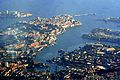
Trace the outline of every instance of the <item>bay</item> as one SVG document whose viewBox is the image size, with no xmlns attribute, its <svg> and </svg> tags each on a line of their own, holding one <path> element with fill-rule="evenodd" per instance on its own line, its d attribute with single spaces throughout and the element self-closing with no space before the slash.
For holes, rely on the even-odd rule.
<svg viewBox="0 0 120 80">
<path fill-rule="evenodd" d="M 64 34 L 58 36 L 57 43 L 55 46 L 49 47 L 45 49 L 36 56 L 35 61 L 41 61 L 45 62 L 48 59 L 52 59 L 50 58 L 60 55 L 56 52 L 60 49 L 64 49 L 67 51 L 73 50 L 74 49 L 79 46 L 83 46 L 85 44 L 89 42 L 93 42 L 94 41 L 87 40 L 83 40 L 81 37 L 81 35 L 85 33 L 89 33 L 92 29 L 99 27 L 100 28 L 109 28 L 115 30 L 120 30 L 120 27 L 117 27 L 118 23 L 108 23 L 97 21 L 95 20 L 98 18 L 115 17 L 119 17 L 120 7 L 120 0 L 0 0 L 0 11 L 9 10 L 27 12 L 31 12 L 33 15 L 33 17 L 37 17 L 37 16 L 50 18 L 50 17 L 61 14 L 69 14 L 73 16 L 77 14 L 88 13 L 96 13 L 96 16 L 91 16 L 73 17 L 76 19 L 81 21 L 83 25 L 73 28 L 68 29 Z M 20 20 L 26 20 L 24 19 L 0 19 L 0 29 L 5 28 L 9 25 Z"/>
</svg>

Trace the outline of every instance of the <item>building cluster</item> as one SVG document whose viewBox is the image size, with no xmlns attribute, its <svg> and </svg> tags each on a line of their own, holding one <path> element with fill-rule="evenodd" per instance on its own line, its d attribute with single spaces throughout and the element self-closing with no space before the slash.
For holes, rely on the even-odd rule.
<svg viewBox="0 0 120 80">
<path fill-rule="evenodd" d="M 29 17 L 33 15 L 30 13 L 26 13 L 15 11 L 11 11 L 7 10 L 5 11 L 0 11 L 0 18 L 20 18 Z"/>
<path fill-rule="evenodd" d="M 55 76 L 59 79 L 70 79 L 87 80 L 107 80 L 105 79 L 114 80 L 119 80 L 120 78 L 120 60 L 120 48 L 116 46 L 112 46 L 99 43 L 93 43 L 91 44 L 87 44 L 83 47 L 79 47 L 79 48 L 75 50 L 70 52 L 66 52 L 63 50 L 57 51 L 61 54 L 60 55 L 59 57 L 56 57 L 51 60 L 46 60 L 50 63 L 55 64 L 57 64 L 59 68 L 59 66 L 63 66 L 65 68 L 63 69 L 58 68 Z"/>
</svg>

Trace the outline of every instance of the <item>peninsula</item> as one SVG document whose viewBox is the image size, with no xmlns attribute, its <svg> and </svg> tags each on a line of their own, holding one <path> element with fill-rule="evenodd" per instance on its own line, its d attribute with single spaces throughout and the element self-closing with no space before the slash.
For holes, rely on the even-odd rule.
<svg viewBox="0 0 120 80">
<path fill-rule="evenodd" d="M 28 22 L 26 21 L 20 21 L 17 23 L 8 27 L 7 29 L 0 31 L 0 41 L 2 45 L 0 48 L 0 69 L 0 77 L 6 79 L 6 77 L 10 77 L 12 78 L 17 77 L 21 77 L 21 76 L 28 79 L 35 78 L 40 77 L 38 78 L 44 79 L 43 75 L 46 78 L 50 78 L 47 76 L 51 75 L 48 73 L 50 72 L 45 69 L 42 71 L 35 71 L 36 66 L 37 67 L 44 68 L 48 68 L 48 65 L 43 63 L 37 63 L 33 61 L 33 59 L 36 55 L 39 52 L 44 49 L 44 48 L 55 44 L 57 38 L 57 34 L 58 35 L 65 32 L 69 27 L 73 27 L 81 25 L 81 23 L 73 18 L 72 16 L 65 14 L 66 15 L 61 15 L 55 16 L 51 18 L 42 18 L 38 17 L 35 19 Z M 31 77 L 34 76 L 36 77 Z M 2 77 L 3 76 L 5 77 Z"/>
</svg>

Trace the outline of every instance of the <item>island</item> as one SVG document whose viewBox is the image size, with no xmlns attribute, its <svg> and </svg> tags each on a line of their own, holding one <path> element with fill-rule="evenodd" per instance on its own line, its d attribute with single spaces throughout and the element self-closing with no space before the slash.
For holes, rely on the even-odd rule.
<svg viewBox="0 0 120 80">
<path fill-rule="evenodd" d="M 120 23 L 120 17 L 107 17 L 109 18 L 97 19 L 99 21 L 112 22 Z"/>
<path fill-rule="evenodd" d="M 82 37 L 84 39 L 99 40 L 97 41 L 109 42 L 113 43 L 120 44 L 120 31 L 118 30 L 104 29 L 96 28 L 92 30 L 91 33 L 87 34 L 83 34 Z"/>
</svg>

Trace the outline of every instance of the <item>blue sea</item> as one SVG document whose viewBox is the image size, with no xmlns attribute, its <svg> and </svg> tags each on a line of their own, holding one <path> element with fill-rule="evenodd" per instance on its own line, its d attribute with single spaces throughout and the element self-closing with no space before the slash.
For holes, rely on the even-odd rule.
<svg viewBox="0 0 120 80">
<path fill-rule="evenodd" d="M 76 19 L 81 21 L 82 22 L 82 26 L 79 26 L 74 28 L 70 28 L 63 34 L 58 36 L 57 43 L 55 46 L 52 46 L 45 49 L 36 56 L 35 61 L 41 61 L 45 62 L 46 60 L 59 55 L 57 52 L 60 49 L 65 49 L 66 51 L 70 51 L 78 47 L 78 46 L 82 46 L 90 42 L 95 42 L 93 41 L 87 40 L 83 40 L 81 37 L 81 35 L 85 33 L 89 33 L 92 29 L 99 27 L 100 28 L 109 28 L 115 30 L 120 30 L 120 27 L 116 27 L 119 25 L 120 25 L 119 23 L 115 23 L 109 22 L 111 23 L 106 23 L 101 21 L 97 21 L 95 20 L 99 18 L 114 17 L 120 17 L 120 0 L 0 0 L 0 11 L 9 10 L 15 11 L 30 12 L 33 14 L 33 17 L 37 17 L 37 16 L 49 18 L 56 15 L 65 14 L 69 14 L 73 16 L 77 14 L 88 13 L 96 13 L 96 16 L 89 16 L 73 17 Z M 9 25 L 20 20 L 26 20 L 26 19 L 0 19 L 0 29 L 5 28 Z"/>
</svg>

